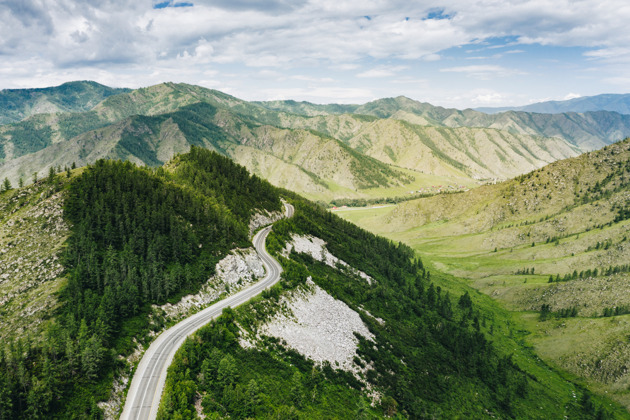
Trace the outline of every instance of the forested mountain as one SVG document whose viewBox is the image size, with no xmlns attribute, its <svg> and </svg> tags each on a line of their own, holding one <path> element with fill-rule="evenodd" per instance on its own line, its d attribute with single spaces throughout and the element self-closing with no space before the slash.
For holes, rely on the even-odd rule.
<svg viewBox="0 0 630 420">
<path fill-rule="evenodd" d="M 457 276 L 466 277 L 477 288 L 519 312 L 532 335 L 531 342 L 545 359 L 581 377 L 630 408 L 630 396 L 625 386 L 629 374 L 625 367 L 630 361 L 630 347 L 626 340 L 630 299 L 630 248 L 628 241 L 630 226 L 630 138 L 590 153 L 553 163 L 540 169 L 499 184 L 484 186 L 458 195 L 438 196 L 408 202 L 384 210 L 378 215 L 346 214 L 348 218 L 371 230 L 411 245 L 433 266 Z"/>
<path fill-rule="evenodd" d="M 281 207 L 277 190 L 226 158 L 206 150 L 194 149 L 170 162 L 168 168 L 155 171 L 120 162 L 99 160 L 94 166 L 61 174 L 54 174 L 25 189 L 3 191 L 1 219 L 14 228 L 3 236 L 3 265 L 16 268 L 15 273 L 31 270 L 38 273 L 52 261 L 58 261 L 54 271 L 32 277 L 30 287 L 15 294 L 11 288 L 2 295 L 3 311 L 11 312 L 26 307 L 32 322 L 31 327 L 4 336 L 0 356 L 0 418 L 89 418 L 99 418 L 96 401 L 106 399 L 110 391 L 113 371 L 120 368 L 115 355 L 128 353 L 149 332 L 151 304 L 164 302 L 200 288 L 214 272 L 215 264 L 232 249 L 249 245 L 248 233 L 250 217 L 254 211 L 276 211 Z M 29 247 L 51 229 L 49 208 L 63 208 L 62 218 L 68 227 L 53 236 L 52 248 L 31 261 Z M 35 287 L 37 299 L 23 301 L 22 293 Z M 41 217 L 45 225 L 34 233 L 29 225 Z M 14 273 L 2 277 L 5 284 L 18 279 Z M 20 322 L 19 318 L 10 317 L 6 330 L 15 331 L 11 322 Z M 41 213 L 37 208 L 42 197 L 49 199 Z M 51 301 L 42 307 L 41 301 Z"/>
<path fill-rule="evenodd" d="M 79 81 L 65 83 L 56 87 L 29 89 L 5 89 L 0 92 L 0 124 L 5 124 L 18 122 L 36 114 L 66 112 L 81 112 L 88 111 L 108 97 L 117 94 L 130 91 L 128 89 L 112 88 L 90 81 Z"/>
<path fill-rule="evenodd" d="M 101 418 L 102 401 L 108 399 L 116 376 L 131 370 L 125 358 L 148 343 L 170 320 L 161 305 L 207 286 L 217 264 L 230 250 L 251 246 L 247 229 L 252 214 L 281 209 L 281 197 L 295 205 L 295 217 L 277 223 L 267 245 L 284 266 L 284 280 L 251 303 L 228 313 L 186 342 L 170 368 L 160 418 L 196 418 L 196 406 L 207 415 L 268 418 L 394 416 L 405 418 L 433 417 L 514 417 L 625 418 L 621 410 L 562 377 L 539 360 L 514 336 L 515 328 L 501 310 L 470 289 L 426 268 L 410 247 L 381 238 L 344 221 L 296 194 L 275 188 L 219 154 L 194 146 L 191 151 L 154 170 L 127 162 L 98 160 L 94 165 L 49 176 L 23 189 L 8 189 L 0 194 L 1 244 L 3 260 L 15 274 L 51 265 L 56 270 L 40 277 L 29 287 L 38 292 L 26 301 L 20 293 L 3 293 L 3 345 L 0 351 L 0 414 L 2 418 Z M 365 333 L 349 336 L 358 348 L 350 360 L 353 368 L 311 361 L 299 350 L 267 333 L 272 318 L 288 313 L 292 299 L 314 294 L 358 318 Z M 4 317 L 16 310 L 26 310 L 32 318 L 30 328 L 14 328 L 20 317 Z M 298 240 L 326 245 L 317 252 L 286 247 Z M 39 254 L 30 259 L 31 243 L 38 243 L 48 231 L 52 248 L 37 247 Z M 16 277 L 3 275 L 2 288 Z M 344 326 L 346 318 L 333 321 Z M 52 214 L 45 209 L 64 209 Z M 218 284 L 228 293 L 228 285 Z M 28 227 L 40 223 L 35 231 Z"/>
<path fill-rule="evenodd" d="M 630 94 L 600 94 L 602 95 L 580 97 L 567 100 L 557 101 L 548 101 L 530 104 L 526 106 L 494 108 L 490 107 L 482 108 L 477 108 L 478 111 L 491 114 L 508 111 L 519 111 L 554 114 L 555 113 L 577 112 L 602 111 L 610 111 L 622 114 L 630 114 Z"/>
</svg>

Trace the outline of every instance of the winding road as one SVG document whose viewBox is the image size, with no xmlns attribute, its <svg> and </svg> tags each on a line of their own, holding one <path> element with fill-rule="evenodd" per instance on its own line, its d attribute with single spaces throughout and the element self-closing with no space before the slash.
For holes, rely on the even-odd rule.
<svg viewBox="0 0 630 420">
<path fill-rule="evenodd" d="M 258 232 L 253 239 L 253 243 L 258 254 L 262 260 L 266 271 L 264 279 L 233 295 L 226 298 L 178 323 L 165 331 L 152 343 L 143 356 L 137 368 L 130 385 L 121 419 L 125 420 L 156 419 L 160 401 L 167 374 L 167 370 L 173 359 L 176 352 L 188 336 L 221 314 L 223 309 L 227 307 L 235 307 L 244 303 L 278 281 L 282 270 L 278 262 L 267 253 L 265 247 L 265 240 L 272 228 L 271 224 Z M 286 217 L 292 217 L 294 210 L 293 206 L 285 203 Z"/>
</svg>

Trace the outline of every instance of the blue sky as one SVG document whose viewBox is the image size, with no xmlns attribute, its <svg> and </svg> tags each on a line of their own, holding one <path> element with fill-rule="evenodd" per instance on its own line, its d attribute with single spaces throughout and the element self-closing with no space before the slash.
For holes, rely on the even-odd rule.
<svg viewBox="0 0 630 420">
<path fill-rule="evenodd" d="M 627 70 L 630 59 L 630 4 L 625 0 L 453 0 L 437 2 L 390 0 L 347 1 L 343 0 L 82 0 L 5 0 L 0 3 L 0 88 L 44 87 L 72 80 L 94 80 L 110 86 L 141 87 L 167 81 L 184 82 L 217 89 L 247 100 L 295 99 L 321 103 L 361 103 L 378 98 L 402 95 L 434 104 L 456 108 L 515 105 L 603 93 L 630 93 L 630 76 Z"/>
</svg>

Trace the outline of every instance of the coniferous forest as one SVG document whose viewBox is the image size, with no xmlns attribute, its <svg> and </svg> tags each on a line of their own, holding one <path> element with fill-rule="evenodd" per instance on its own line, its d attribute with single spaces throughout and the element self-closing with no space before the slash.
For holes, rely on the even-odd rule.
<svg viewBox="0 0 630 420">
<path fill-rule="evenodd" d="M 0 352 L 0 418 L 99 418 L 100 412 L 95 402 L 106 397 L 117 355 L 127 351 L 139 325 L 145 325 L 149 306 L 198 289 L 213 273 L 215 264 L 232 248 L 251 246 L 248 237 L 249 216 L 254 209 L 279 210 L 281 205 L 275 189 L 228 159 L 210 151 L 193 147 L 191 152 L 172 161 L 172 171 L 139 168 L 128 162 L 100 160 L 66 185 L 51 177 L 60 189 L 65 188 L 65 216 L 72 227 L 72 233 L 67 245 L 64 264 L 68 281 L 61 294 L 61 306 L 43 341 L 38 344 L 18 340 Z"/>
</svg>

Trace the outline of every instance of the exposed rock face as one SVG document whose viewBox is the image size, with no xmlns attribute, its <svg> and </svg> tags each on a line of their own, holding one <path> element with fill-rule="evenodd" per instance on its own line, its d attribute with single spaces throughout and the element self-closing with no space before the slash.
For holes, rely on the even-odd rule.
<svg viewBox="0 0 630 420">
<path fill-rule="evenodd" d="M 302 253 L 307 254 L 316 260 L 323 262 L 327 265 L 334 268 L 341 269 L 353 275 L 358 276 L 371 284 L 373 280 L 370 276 L 363 272 L 352 267 L 344 261 L 336 257 L 325 248 L 326 242 L 319 238 L 308 235 L 301 235 L 291 234 L 292 241 L 288 243 L 286 247 L 283 251 L 283 255 L 288 256 L 293 249 L 297 253 Z"/>
<path fill-rule="evenodd" d="M 202 308 L 219 298 L 222 294 L 226 293 L 230 294 L 264 276 L 265 270 L 261 259 L 253 248 L 234 250 L 217 264 L 215 268 L 216 274 L 210 278 L 197 294 L 184 296 L 177 304 L 167 304 L 160 306 L 154 305 L 154 308 L 158 308 L 164 310 L 168 317 L 176 319 L 183 318 L 192 312 Z"/>
<path fill-rule="evenodd" d="M 251 238 L 255 231 L 260 228 L 268 225 L 283 218 L 284 217 L 284 213 L 280 211 L 272 212 L 267 211 L 266 209 L 255 214 L 250 218 L 249 227 L 249 234 Z"/>
<path fill-rule="evenodd" d="M 297 292 L 290 298 L 284 298 L 279 306 L 287 306 L 292 316 L 279 313 L 268 323 L 259 330 L 260 334 L 268 335 L 279 338 L 285 341 L 287 346 L 294 349 L 301 354 L 319 363 L 326 361 L 330 362 L 333 368 L 340 368 L 347 371 L 358 372 L 358 367 L 352 362 L 358 347 L 358 340 L 354 335 L 355 331 L 370 340 L 374 340 L 374 336 L 363 323 L 358 313 L 353 310 L 341 301 L 335 299 L 322 289 L 310 282 L 311 291 Z"/>
</svg>

